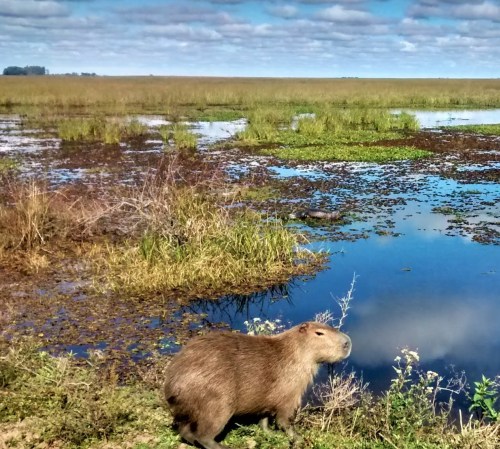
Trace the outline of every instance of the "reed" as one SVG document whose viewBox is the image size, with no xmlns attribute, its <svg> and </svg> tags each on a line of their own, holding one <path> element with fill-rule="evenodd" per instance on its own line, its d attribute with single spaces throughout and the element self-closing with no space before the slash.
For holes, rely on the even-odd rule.
<svg viewBox="0 0 500 449">
<path fill-rule="evenodd" d="M 171 112 L 191 116 L 215 116 L 219 113 L 246 111 L 259 107 L 270 108 L 285 106 L 300 108 L 307 106 L 316 106 L 394 108 L 433 108 L 500 107 L 500 79 L 469 80 L 460 79 L 287 79 L 167 77 L 111 77 L 81 78 L 54 76 L 41 77 L 0 77 L 0 107 L 17 112 L 29 107 L 48 108 L 70 111 L 77 109 L 80 113 L 98 110 L 121 114 L 154 113 L 167 114 Z"/>
</svg>

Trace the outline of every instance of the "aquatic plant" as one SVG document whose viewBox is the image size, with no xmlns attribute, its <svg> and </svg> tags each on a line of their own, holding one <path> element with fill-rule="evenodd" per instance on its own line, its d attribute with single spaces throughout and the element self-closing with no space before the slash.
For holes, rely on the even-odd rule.
<svg viewBox="0 0 500 449">
<path fill-rule="evenodd" d="M 454 132 L 468 133 L 472 134 L 493 135 L 500 135 L 500 124 L 484 124 L 482 125 L 461 125 L 449 126 L 441 127 L 441 129 Z"/>
<path fill-rule="evenodd" d="M 102 142 L 106 144 L 118 144 L 122 140 L 145 135 L 148 131 L 146 126 L 137 121 L 136 119 L 126 122 L 116 120 L 108 119 L 103 116 L 96 116 L 89 118 L 62 118 L 57 121 L 57 131 L 60 138 L 65 141 L 91 141 Z"/>
<path fill-rule="evenodd" d="M 382 162 L 401 160 L 416 159 L 429 156 L 431 153 L 425 150 L 421 150 L 411 146 L 361 145 L 334 144 L 322 146 L 298 147 L 267 148 L 260 150 L 262 154 L 272 155 L 287 160 L 314 161 L 349 161 Z"/>
<path fill-rule="evenodd" d="M 394 114 L 387 110 L 377 110 L 365 108 L 333 109 L 331 107 L 326 109 L 317 109 L 316 113 L 298 115 L 292 121 L 285 124 L 271 120 L 250 121 L 245 129 L 236 136 L 237 140 L 247 145 L 256 146 L 261 153 L 285 159 L 304 160 L 336 160 L 381 162 L 393 160 L 412 159 L 427 156 L 430 152 L 399 144 L 392 146 L 389 141 L 383 145 L 368 145 L 364 142 L 375 142 L 383 140 L 400 139 L 405 137 L 406 132 L 419 130 L 419 124 L 415 117 L 406 113 Z"/>
<path fill-rule="evenodd" d="M 165 145 L 172 145 L 179 150 L 195 150 L 197 146 L 197 137 L 190 129 L 186 123 L 173 123 L 166 125 L 162 125 L 157 129 Z"/>
<path fill-rule="evenodd" d="M 270 335 L 277 334 L 284 331 L 286 327 L 281 321 L 280 319 L 270 320 L 263 320 L 259 317 L 255 317 L 251 320 L 248 320 L 243 323 L 246 327 L 247 332 L 246 333 L 250 335 Z"/>
<path fill-rule="evenodd" d="M 175 146 L 178 150 L 192 150 L 196 149 L 197 145 L 197 139 L 196 135 L 192 132 L 186 124 L 172 124 L 173 141 Z"/>
</svg>

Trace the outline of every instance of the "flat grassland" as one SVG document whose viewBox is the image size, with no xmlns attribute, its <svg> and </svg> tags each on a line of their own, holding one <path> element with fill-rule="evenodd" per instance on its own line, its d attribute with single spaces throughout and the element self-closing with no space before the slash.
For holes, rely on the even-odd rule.
<svg viewBox="0 0 500 449">
<path fill-rule="evenodd" d="M 105 77 L 87 78 L 56 76 L 30 77 L 13 77 L 1 76 L 0 81 L 0 108 L 49 107 L 101 109 L 116 113 L 133 113 L 142 112 L 171 113 L 175 111 L 202 112 L 208 109 L 220 109 L 247 110 L 257 106 L 283 104 L 298 105 L 314 105 L 382 107 L 446 108 L 455 107 L 500 107 L 500 79 L 290 79 L 256 78 L 147 77 Z"/>
</svg>

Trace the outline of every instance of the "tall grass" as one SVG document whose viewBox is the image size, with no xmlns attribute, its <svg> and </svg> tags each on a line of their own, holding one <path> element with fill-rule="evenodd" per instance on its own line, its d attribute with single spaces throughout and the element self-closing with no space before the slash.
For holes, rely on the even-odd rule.
<svg viewBox="0 0 500 449">
<path fill-rule="evenodd" d="M 162 137 L 163 142 L 167 145 L 172 144 L 179 150 L 195 150 L 197 146 L 197 137 L 190 129 L 187 124 L 181 123 L 173 123 L 168 125 L 162 125 L 159 129 L 160 136 Z"/>
<path fill-rule="evenodd" d="M 64 219 L 59 215 L 54 213 L 53 203 L 54 199 L 44 188 L 34 181 L 30 181 L 24 184 L 9 183 L 8 201 L 0 206 L 0 247 L 11 247 L 27 249 L 31 249 L 38 245 L 43 244 L 57 232 L 64 232 L 65 226 L 55 226 L 55 222 L 60 222 Z"/>
<path fill-rule="evenodd" d="M 82 112 L 86 109 L 99 110 L 123 114 L 128 113 L 138 113 L 197 112 L 206 115 L 211 108 L 215 110 L 228 109 L 245 111 L 259 106 L 270 108 L 282 105 L 301 107 L 305 105 L 331 105 L 339 107 L 359 106 L 388 108 L 395 107 L 433 108 L 468 107 L 500 107 L 500 80 L 434 79 L 278 79 L 234 78 L 158 77 L 108 77 L 102 78 L 46 77 L 0 77 L 0 105 L 15 111 L 29 106 L 72 109 L 77 108 Z"/>
<path fill-rule="evenodd" d="M 65 118 L 57 120 L 57 131 L 60 138 L 65 141 L 99 141 L 108 144 L 118 144 L 122 140 L 145 135 L 147 132 L 147 126 L 142 124 L 135 119 L 127 123 L 96 116 L 89 118 Z"/>
<path fill-rule="evenodd" d="M 98 279 L 104 280 L 109 288 L 137 293 L 182 290 L 193 296 L 200 294 L 210 295 L 233 291 L 247 290 L 286 279 L 292 275 L 307 271 L 309 263 L 319 262 L 318 256 L 299 250 L 299 236 L 285 228 L 280 222 L 262 220 L 261 216 L 248 210 L 231 211 L 218 204 L 216 198 L 197 189 L 166 184 L 148 186 L 146 194 L 125 199 L 129 219 L 133 220 L 136 229 L 142 229 L 142 235 L 139 240 L 131 239 L 124 245 L 97 246 L 92 257 L 95 261 Z"/>
</svg>

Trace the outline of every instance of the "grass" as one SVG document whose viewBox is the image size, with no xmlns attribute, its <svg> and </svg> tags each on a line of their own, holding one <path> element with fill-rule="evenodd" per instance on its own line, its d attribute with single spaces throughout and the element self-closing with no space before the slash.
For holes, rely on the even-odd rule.
<svg viewBox="0 0 500 449">
<path fill-rule="evenodd" d="M 228 200 L 218 197 L 220 191 L 206 175 L 204 182 L 192 187 L 180 184 L 177 171 L 169 167 L 166 178 L 148 176 L 143 186 L 136 188 L 123 187 L 113 196 L 101 195 L 98 200 L 70 199 L 63 190 L 51 191 L 36 182 L 9 181 L 6 197 L 0 203 L 0 257 L 10 258 L 17 254 L 28 272 L 35 273 L 50 266 L 49 257 L 58 245 L 70 242 L 73 248 L 93 242 L 93 251 L 83 250 L 95 270 L 96 284 L 103 283 L 104 288 L 141 294 L 183 290 L 189 299 L 199 295 L 213 296 L 257 290 L 279 282 L 284 282 L 294 275 L 312 272 L 323 260 L 323 256 L 300 249 L 302 236 L 286 228 L 280 221 L 270 220 L 245 208 L 227 208 L 222 204 Z M 101 234 L 101 225 L 108 231 L 125 237 L 112 239 L 96 239 L 91 236 Z"/>
<path fill-rule="evenodd" d="M 9 172 L 18 168 L 20 164 L 18 160 L 7 157 L 1 157 L 0 160 L 0 175 Z"/>
<path fill-rule="evenodd" d="M 287 105 L 299 108 L 314 106 L 397 108 L 437 108 L 500 107 L 500 80 L 436 79 L 289 79 L 233 78 L 165 77 L 110 77 L 80 78 L 57 76 L 40 77 L 1 77 L 0 82 L 0 107 L 15 112 L 21 112 L 29 108 L 46 108 L 64 110 L 77 109 L 81 112 L 98 111 L 119 114 L 153 113 L 194 117 L 217 118 L 227 114 L 239 115 L 239 111 L 247 111 L 256 107 L 272 108 Z"/>
<path fill-rule="evenodd" d="M 191 131 L 188 125 L 184 123 L 174 123 L 167 125 L 162 125 L 159 129 L 160 136 L 162 137 L 163 142 L 167 145 L 172 144 L 179 150 L 195 150 L 197 146 L 197 136 L 193 133 Z"/>
<path fill-rule="evenodd" d="M 163 380 L 163 371 L 169 359 L 165 357 L 155 358 L 151 368 L 136 368 L 126 382 L 120 380 L 113 364 L 99 352 L 92 352 L 86 361 L 78 360 L 71 355 L 51 356 L 31 340 L 19 341 L 0 344 L 0 446 L 7 448 L 57 447 L 62 449 L 85 448 L 98 448 L 173 449 L 179 447 L 180 439 L 171 426 L 173 420 L 165 407 L 159 391 Z M 434 395 L 439 391 L 442 380 L 433 373 L 418 373 L 414 368 L 409 371 L 405 358 L 394 366 L 401 372 L 391 382 L 389 389 L 379 396 L 372 395 L 363 383 L 352 374 L 332 376 L 328 382 L 315 387 L 317 402 L 304 408 L 297 417 L 295 429 L 304 437 L 300 447 L 307 449 L 458 449 L 497 449 L 500 433 L 500 423 L 478 420 L 473 417 L 454 423 L 448 417 L 449 404 L 439 404 Z M 231 428 L 223 442 L 236 449 L 258 448 L 285 449 L 290 447 L 290 442 L 283 432 L 264 433 L 257 425 L 244 425 Z M 414 357 L 414 351 L 406 351 L 406 357 Z"/>
<path fill-rule="evenodd" d="M 59 119 L 56 123 L 58 137 L 65 141 L 91 141 L 102 142 L 106 144 L 116 144 L 125 139 L 129 139 L 146 135 L 148 131 L 147 126 L 134 119 L 128 122 L 123 122 L 102 117 L 95 116 L 90 118 L 65 118 Z"/>
<path fill-rule="evenodd" d="M 84 447 L 111 437 L 133 439 L 133 435 L 142 435 L 156 433 L 165 428 L 171 419 L 161 407 L 156 391 L 144 385 L 120 385 L 112 365 L 102 369 L 98 354 L 91 356 L 86 366 L 78 365 L 72 356 L 53 357 L 27 342 L 3 348 L 0 359 L 0 393 L 2 397 L 0 404 L 0 446 L 5 447 L 37 447 L 41 444 L 68 447 Z"/>
<path fill-rule="evenodd" d="M 448 126 L 440 128 L 450 131 L 455 131 L 459 132 L 475 134 L 492 135 L 500 135 L 500 124 L 485 124 L 483 125 L 466 125 Z"/>
<path fill-rule="evenodd" d="M 57 197 L 49 194 L 45 188 L 33 181 L 21 184 L 15 183 L 8 183 L 7 201 L 0 205 L 0 248 L 18 248 L 29 250 L 42 245 L 57 233 L 64 234 L 63 229 L 66 229 L 65 216 L 57 206 Z"/>
<path fill-rule="evenodd" d="M 138 293 L 181 290 L 192 296 L 204 294 L 210 296 L 233 291 L 247 291 L 287 279 L 291 276 L 307 271 L 321 260 L 320 256 L 299 249 L 300 236 L 285 228 L 281 222 L 262 220 L 261 216 L 248 210 L 231 211 L 218 204 L 215 198 L 194 188 L 178 188 L 172 185 L 150 186 L 140 199 L 136 194 L 123 200 L 127 207 L 128 217 L 136 216 L 135 224 L 144 219 L 141 238 L 128 240 L 124 245 L 97 246 L 91 257 L 94 262 L 99 282 L 114 290 Z"/>
<path fill-rule="evenodd" d="M 257 119 L 250 120 L 246 129 L 237 136 L 238 140 L 246 146 L 257 146 L 260 153 L 286 159 L 310 161 L 319 160 L 333 160 L 379 162 L 408 159 L 416 159 L 430 155 L 430 152 L 418 149 L 410 145 L 395 144 L 391 146 L 389 142 L 382 145 L 376 142 L 404 139 L 408 132 L 413 132 L 419 130 L 419 124 L 415 117 L 406 113 L 394 114 L 384 110 L 362 109 L 350 109 L 337 110 L 328 109 L 292 118 L 291 122 L 283 122 L 290 114 L 286 108 L 281 114 L 277 113 L 269 119 L 265 113 Z M 375 143 L 370 146 L 365 143 Z"/>
</svg>

